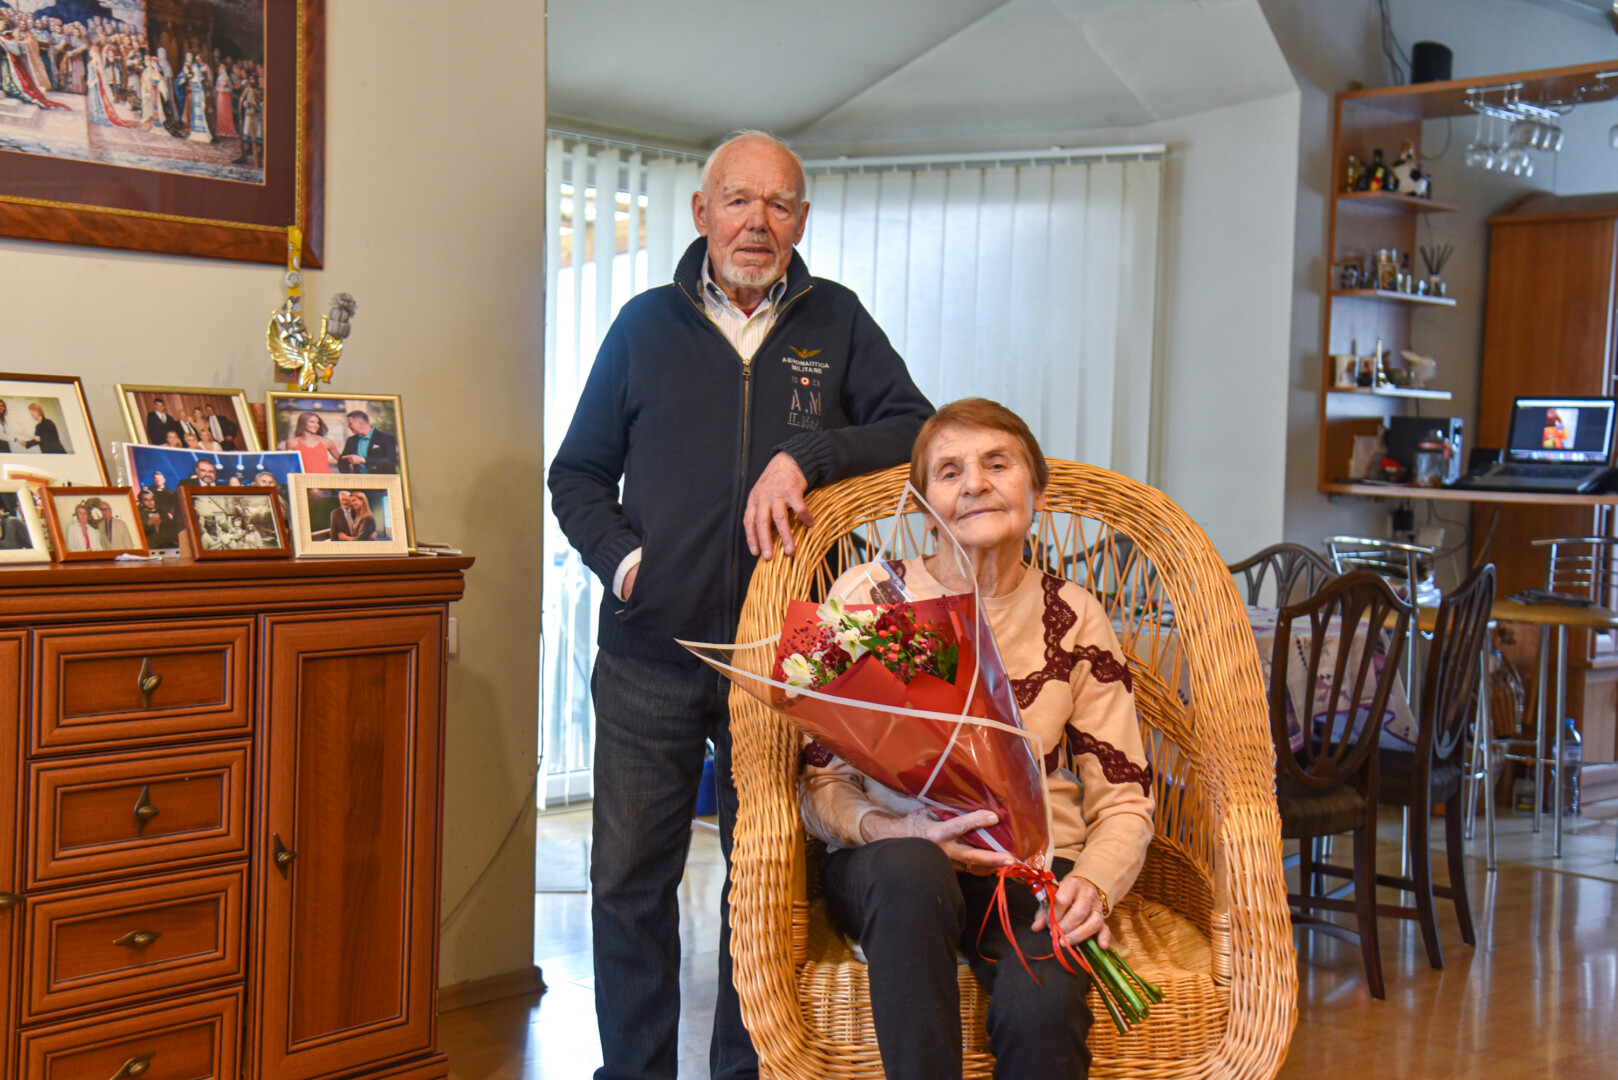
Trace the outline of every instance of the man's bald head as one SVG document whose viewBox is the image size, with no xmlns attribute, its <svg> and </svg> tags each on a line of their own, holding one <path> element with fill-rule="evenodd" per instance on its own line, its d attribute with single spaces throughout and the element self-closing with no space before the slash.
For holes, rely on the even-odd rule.
<svg viewBox="0 0 1618 1080">
<path fill-rule="evenodd" d="M 715 174 L 719 167 L 722 159 L 735 150 L 744 147 L 776 153 L 789 160 L 796 175 L 796 192 L 798 200 L 802 201 L 806 195 L 806 180 L 802 159 L 784 143 L 763 130 L 743 129 L 732 133 L 711 152 L 705 161 L 701 172 L 700 189 L 705 192 L 711 192 Z"/>
</svg>

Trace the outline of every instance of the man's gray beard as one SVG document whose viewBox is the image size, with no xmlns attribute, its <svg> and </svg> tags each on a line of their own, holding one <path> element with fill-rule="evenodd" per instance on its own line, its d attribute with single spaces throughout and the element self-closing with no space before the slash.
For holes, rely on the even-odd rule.
<svg viewBox="0 0 1618 1080">
<path fill-rule="evenodd" d="M 732 257 L 727 256 L 720 268 L 721 277 L 726 284 L 751 288 L 763 288 L 773 284 L 782 271 L 773 265 L 759 268 L 751 268 L 738 266 Z"/>
</svg>

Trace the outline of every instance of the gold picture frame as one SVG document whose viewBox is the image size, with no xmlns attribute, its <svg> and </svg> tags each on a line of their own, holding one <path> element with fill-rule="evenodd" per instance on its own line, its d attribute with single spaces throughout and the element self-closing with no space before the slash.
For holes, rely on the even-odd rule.
<svg viewBox="0 0 1618 1080">
<path fill-rule="evenodd" d="M 401 483 L 406 536 L 410 549 L 416 546 L 402 405 L 399 395 L 271 390 L 265 393 L 267 450 L 293 449 L 303 457 L 304 475 L 342 473 L 350 477 L 362 475 L 398 475 Z M 369 455 L 380 467 L 363 473 L 351 472 L 359 463 L 344 460 L 351 441 L 359 437 L 347 424 L 346 416 L 358 410 L 367 413 L 375 430 L 381 431 L 395 445 L 391 455 L 374 440 Z M 305 414 L 315 412 L 322 423 L 301 446 L 295 436 Z"/>
<path fill-rule="evenodd" d="M 403 510 L 403 481 L 397 474 L 323 474 L 299 473 L 289 476 L 289 486 L 294 547 L 297 557 L 326 556 L 360 557 L 399 556 L 411 554 Z M 357 530 L 350 539 L 333 538 L 339 512 L 348 510 L 344 496 L 360 496 L 363 504 L 349 517 Z"/>
<path fill-rule="evenodd" d="M 209 387 L 189 387 L 117 383 L 115 389 L 131 443 L 165 446 L 163 441 L 154 438 L 152 404 L 160 398 L 169 407 L 165 413 L 169 430 L 175 431 L 181 438 L 179 449 L 210 450 L 204 445 L 190 446 L 184 439 L 186 426 L 196 426 L 191 413 L 211 407 L 223 422 L 222 434 L 235 445 L 219 445 L 216 452 L 258 452 L 262 449 L 245 390 Z M 232 414 L 228 418 L 220 415 L 223 406 L 228 406 Z M 203 421 L 211 430 L 210 418 L 204 414 Z"/>
</svg>

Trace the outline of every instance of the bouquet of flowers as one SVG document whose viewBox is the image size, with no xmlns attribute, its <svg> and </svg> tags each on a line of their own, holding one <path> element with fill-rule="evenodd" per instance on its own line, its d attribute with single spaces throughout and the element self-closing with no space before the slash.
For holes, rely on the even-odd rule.
<svg viewBox="0 0 1618 1080">
<path fill-rule="evenodd" d="M 803 730 L 816 743 L 880 785 L 921 802 L 940 820 L 979 810 L 993 811 L 998 824 L 963 835 L 964 842 L 1012 856 L 1013 863 L 999 868 L 995 911 L 1015 949 L 1004 892 L 1008 879 L 1020 880 L 1046 905 L 1054 902 L 1057 882 L 1050 870 L 1050 813 L 1041 748 L 1023 723 L 977 591 L 926 599 L 914 597 L 892 562 L 879 556 L 860 585 L 883 602 L 849 603 L 852 590 L 821 602 L 789 601 L 779 636 L 744 645 L 681 644 Z M 1053 955 L 1071 971 L 1075 962 L 1091 974 L 1120 1033 L 1147 1014 L 1149 1003 L 1162 1000 L 1158 989 L 1138 977 L 1119 956 L 1090 939 L 1074 948 L 1050 918 Z M 942 553 L 953 552 L 964 572 L 958 578 L 975 582 L 965 555 L 946 531 L 938 529 Z M 906 494 L 930 514 L 920 495 L 907 485 Z M 888 539 L 902 531 L 896 520 Z"/>
</svg>

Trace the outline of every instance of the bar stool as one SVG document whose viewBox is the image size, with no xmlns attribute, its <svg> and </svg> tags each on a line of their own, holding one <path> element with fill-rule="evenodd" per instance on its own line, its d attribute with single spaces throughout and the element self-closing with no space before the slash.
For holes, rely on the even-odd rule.
<svg viewBox="0 0 1618 1080">
<path fill-rule="evenodd" d="M 1525 604 L 1514 600 L 1497 601 L 1490 615 L 1497 621 L 1534 625 L 1540 628 L 1539 674 L 1536 695 L 1536 730 L 1531 754 L 1511 752 L 1525 740 L 1494 740 L 1500 758 L 1534 765 L 1534 833 L 1542 832 L 1544 778 L 1547 771 L 1553 772 L 1555 785 L 1552 795 L 1553 831 L 1553 858 L 1562 857 L 1562 761 L 1565 743 L 1567 640 L 1569 630 L 1618 632 L 1618 611 L 1598 604 L 1581 602 L 1610 596 L 1615 583 L 1612 561 L 1618 537 L 1556 537 L 1531 540 L 1533 546 L 1548 548 L 1547 591 L 1582 601 Z M 1555 630 L 1556 656 L 1554 712 L 1547 718 L 1550 635 Z M 1547 738 L 1552 743 L 1547 757 Z M 1555 732 L 1547 733 L 1547 723 Z"/>
</svg>

